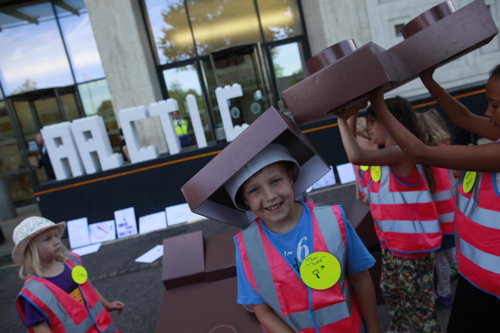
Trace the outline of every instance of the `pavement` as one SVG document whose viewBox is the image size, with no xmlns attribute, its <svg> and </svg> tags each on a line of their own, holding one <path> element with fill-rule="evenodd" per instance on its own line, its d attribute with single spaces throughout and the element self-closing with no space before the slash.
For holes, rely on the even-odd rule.
<svg viewBox="0 0 500 333">
<path fill-rule="evenodd" d="M 83 256 L 82 259 L 93 284 L 108 301 L 120 300 L 125 303 L 125 311 L 119 316 L 114 313 L 112 315 L 121 332 L 128 333 L 154 332 L 160 309 L 164 288 L 162 281 L 162 264 L 160 259 L 150 264 L 135 263 L 134 260 L 157 245 L 162 244 L 163 239 L 200 230 L 205 237 L 231 231 L 238 228 L 208 219 L 192 223 L 178 225 L 143 235 L 138 235 L 102 244 L 98 252 Z M 18 277 L 18 268 L 12 261 L 10 254 L 13 248 L 13 242 L 8 240 L 0 244 L 0 331 L 5 333 L 25 331 L 17 313 L 15 309 L 15 299 L 24 282 Z M 311 192 L 311 196 L 316 203 L 323 204 L 342 204 L 347 212 L 354 204 L 355 192 L 354 184 L 338 185 Z M 18 208 L 18 217 L 9 223 L 2 222 L 5 238 L 9 238 L 5 231 L 9 228 L 13 229 L 23 218 L 40 214 L 37 205 Z M 389 317 L 385 305 L 378 305 L 379 319 L 384 333 L 388 329 Z M 438 305 L 439 316 L 442 326 L 446 327 L 451 308 Z M 64 239 L 65 245 L 69 245 L 68 239 Z M 456 283 L 456 279 L 452 285 L 454 290 Z M 192 319 L 196 319 L 195 313 Z"/>
</svg>

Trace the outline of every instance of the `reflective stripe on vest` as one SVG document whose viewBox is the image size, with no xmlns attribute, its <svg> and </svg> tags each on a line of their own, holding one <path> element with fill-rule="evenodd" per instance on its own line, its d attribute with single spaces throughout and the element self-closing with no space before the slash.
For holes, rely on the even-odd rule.
<svg viewBox="0 0 500 333">
<path fill-rule="evenodd" d="M 85 300 L 85 305 L 80 303 L 64 291 L 51 282 L 42 278 L 35 277 L 27 280 L 23 288 L 16 301 L 17 308 L 23 321 L 25 317 L 21 303 L 21 297 L 26 298 L 39 309 L 47 318 L 49 326 L 53 332 L 119 332 L 111 317 L 99 299 L 89 281 L 79 286 L 82 296 Z M 65 264 L 72 268 L 77 264 L 79 264 L 78 259 L 70 254 L 69 259 Z"/>
<path fill-rule="evenodd" d="M 454 187 L 454 177 L 451 170 L 436 167 L 432 167 L 433 172 L 436 184 L 436 191 L 432 195 L 437 211 L 441 230 L 443 234 L 454 234 L 454 217 L 456 209 L 456 191 Z"/>
<path fill-rule="evenodd" d="M 457 259 L 460 274 L 478 288 L 499 298 L 500 298 L 500 195 L 496 186 L 495 173 L 478 173 L 472 193 L 463 193 L 463 184 L 459 186 L 457 196 L 458 196 L 456 217 L 455 219 L 457 235 Z"/>
<path fill-rule="evenodd" d="M 359 197 L 364 198 L 367 196 L 367 193 L 369 185 L 371 181 L 371 176 L 369 171 L 362 171 L 359 165 L 353 165 L 354 168 L 357 181 L 359 190 Z"/>
<path fill-rule="evenodd" d="M 421 166 L 417 164 L 417 169 L 420 179 L 420 184 L 412 186 L 406 186 L 399 181 L 388 166 L 381 166 L 382 173 L 380 182 L 371 182 L 368 190 L 371 213 L 375 223 L 375 227 L 379 240 L 385 242 L 388 248 L 393 251 L 411 253 L 436 251 L 441 245 L 442 235 L 436 207 L 423 175 Z"/>
<path fill-rule="evenodd" d="M 305 331 L 312 332 L 318 327 L 320 332 L 328 332 L 341 331 L 346 327 L 351 331 L 357 331 L 364 332 L 364 326 L 361 321 L 357 305 L 353 305 L 344 271 L 346 258 L 345 245 L 345 230 L 341 209 L 337 207 L 308 205 L 311 218 L 311 224 L 313 252 L 320 251 L 326 251 L 331 253 L 341 262 L 342 272 L 338 283 L 331 288 L 323 291 L 310 289 L 303 283 L 297 272 L 268 239 L 258 219 L 236 237 L 246 275 L 252 285 L 268 305 L 293 329 L 298 332 Z M 310 310 L 311 304 L 314 311 Z"/>
</svg>

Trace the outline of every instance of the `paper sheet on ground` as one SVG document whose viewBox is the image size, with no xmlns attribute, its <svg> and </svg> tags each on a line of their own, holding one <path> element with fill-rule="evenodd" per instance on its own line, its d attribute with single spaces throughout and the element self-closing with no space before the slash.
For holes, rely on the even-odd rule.
<svg viewBox="0 0 500 333">
<path fill-rule="evenodd" d="M 133 207 L 120 210 L 114 212 L 116 227 L 118 238 L 121 238 L 137 234 L 137 228 L 135 215 L 135 211 Z"/>
<path fill-rule="evenodd" d="M 101 222 L 89 224 L 89 229 L 90 243 L 94 244 L 95 243 L 99 243 L 116 239 L 115 224 L 114 219 L 113 220 Z"/>
<path fill-rule="evenodd" d="M 71 249 L 82 247 L 90 244 L 88 226 L 88 222 L 87 217 L 83 218 L 67 221 L 67 227 L 69 240 Z"/>
<path fill-rule="evenodd" d="M 336 166 L 339 176 L 342 185 L 343 184 L 350 183 L 350 182 L 354 182 L 356 179 L 355 173 L 353 167 L 351 163 L 346 163 L 344 164 L 338 165 Z"/>
<path fill-rule="evenodd" d="M 98 251 L 101 245 L 101 243 L 96 243 L 98 244 L 87 245 L 89 246 L 81 247 L 76 249 L 72 249 L 71 252 L 78 254 L 80 256 L 82 256 L 88 254 L 93 253 Z"/>
<path fill-rule="evenodd" d="M 136 259 L 135 258 L 135 262 L 151 263 L 155 261 L 162 256 L 163 256 L 163 245 L 157 245 L 152 249 Z"/>
<path fill-rule="evenodd" d="M 140 217 L 139 220 L 139 233 L 142 234 L 165 228 L 167 227 L 166 217 L 166 213 L 164 211 L 156 213 Z"/>
<path fill-rule="evenodd" d="M 182 204 L 166 207 L 167 224 L 170 226 L 177 224 L 183 223 L 188 221 L 188 214 L 190 211 L 189 207 L 187 203 L 183 203 L 185 204 Z"/>
<path fill-rule="evenodd" d="M 335 175 L 334 174 L 333 169 L 330 165 L 330 171 L 326 174 L 314 184 L 312 185 L 312 189 L 317 189 L 333 185 L 337 184 L 336 183 Z"/>
</svg>

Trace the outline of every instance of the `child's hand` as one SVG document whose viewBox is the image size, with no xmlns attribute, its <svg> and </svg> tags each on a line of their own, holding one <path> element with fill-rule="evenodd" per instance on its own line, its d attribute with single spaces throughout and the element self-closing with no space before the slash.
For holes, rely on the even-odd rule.
<svg viewBox="0 0 500 333">
<path fill-rule="evenodd" d="M 431 80 L 433 80 L 433 75 L 436 69 L 437 69 L 437 65 L 435 65 L 430 68 L 426 70 L 425 70 L 419 74 L 420 77 L 423 83 L 427 82 Z"/>
<path fill-rule="evenodd" d="M 374 108 L 376 111 L 377 106 L 383 105 L 384 103 L 384 91 L 382 86 L 381 86 L 374 89 L 367 94 L 367 96 L 371 104 Z"/>
<path fill-rule="evenodd" d="M 123 312 L 124 308 L 124 304 L 122 302 L 118 301 L 113 301 L 115 302 L 108 302 L 105 306 L 106 310 L 109 312 L 114 311 L 118 311 L 118 315 L 119 315 Z"/>
<path fill-rule="evenodd" d="M 338 117 L 343 119 L 346 120 L 348 119 L 355 114 L 356 114 L 360 111 L 359 110 L 366 108 L 367 104 L 367 102 L 363 102 L 365 103 L 355 105 L 350 108 L 345 110 L 340 114 L 339 113 Z"/>
</svg>

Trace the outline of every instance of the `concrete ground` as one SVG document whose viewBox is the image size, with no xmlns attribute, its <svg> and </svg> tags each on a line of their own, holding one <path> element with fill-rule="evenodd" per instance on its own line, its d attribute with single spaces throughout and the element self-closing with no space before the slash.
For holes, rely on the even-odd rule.
<svg viewBox="0 0 500 333">
<path fill-rule="evenodd" d="M 103 244 L 97 253 L 90 254 L 82 257 L 84 264 L 95 287 L 109 300 L 119 300 L 125 303 L 125 311 L 119 316 L 112 314 L 122 333 L 154 332 L 161 304 L 164 288 L 162 282 L 162 272 L 161 259 L 151 264 L 134 263 L 135 259 L 157 245 L 162 244 L 162 239 L 196 231 L 202 230 L 205 237 L 233 230 L 237 228 L 211 220 L 204 220 L 198 222 L 179 225 L 144 235 L 139 235 Z M 12 242 L 7 241 L 0 245 L 0 332 L 23 332 L 23 326 L 15 309 L 15 299 L 24 282 L 18 277 L 18 268 L 14 265 L 10 256 L 13 246 Z M 345 210 L 349 210 L 354 202 L 355 190 L 353 185 L 339 185 L 310 193 L 316 203 L 327 204 L 342 204 Z M 33 205 L 26 207 L 19 208 L 17 222 L 11 222 L 12 226 L 7 226 L 2 221 L 2 228 L 13 228 L 25 217 L 39 214 L 37 206 Z M 385 305 L 379 305 L 378 310 L 383 333 L 388 330 L 389 318 Z M 446 326 L 451 308 L 438 305 L 439 314 L 442 325 Z M 455 288 L 456 280 L 452 286 Z"/>
</svg>

